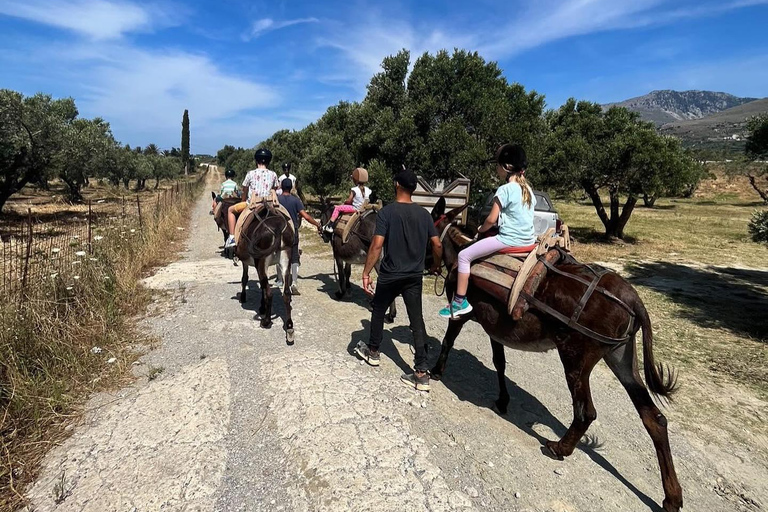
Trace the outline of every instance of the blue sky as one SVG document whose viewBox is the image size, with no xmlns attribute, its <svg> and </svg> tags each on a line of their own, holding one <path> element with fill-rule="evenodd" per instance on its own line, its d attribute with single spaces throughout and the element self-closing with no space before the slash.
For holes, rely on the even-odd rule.
<svg viewBox="0 0 768 512">
<path fill-rule="evenodd" d="M 456 47 L 479 51 L 486 59 L 498 61 L 507 78 L 546 95 L 548 107 L 557 107 L 570 96 L 605 103 L 644 94 L 654 89 L 707 89 L 754 97 L 768 96 L 768 0 L 505 0 L 381 2 L 327 0 L 322 2 L 222 0 L 218 1 L 66 0 L 0 0 L 0 86 L 31 94 L 39 91 L 75 98 L 82 116 L 107 118 L 118 140 L 133 145 L 179 146 L 181 114 L 186 107 L 190 111 L 193 153 L 213 153 L 226 143 L 250 147 L 280 128 L 300 129 L 340 100 L 361 100 L 366 85 L 384 57 L 406 47 L 413 55 Z"/>
</svg>

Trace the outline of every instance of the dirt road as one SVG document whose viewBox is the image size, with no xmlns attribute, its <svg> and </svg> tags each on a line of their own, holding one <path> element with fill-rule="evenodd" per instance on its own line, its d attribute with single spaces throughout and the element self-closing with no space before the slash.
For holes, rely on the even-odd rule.
<svg viewBox="0 0 768 512">
<path fill-rule="evenodd" d="M 597 450 L 584 446 L 562 463 L 545 458 L 539 449 L 544 438 L 557 439 L 571 419 L 571 403 L 557 354 L 508 353 L 507 371 L 512 397 L 509 414 L 500 418 L 489 408 L 497 392 L 488 339 L 476 325 L 468 326 L 459 339 L 443 382 L 433 384 L 432 393 L 418 393 L 403 386 L 397 377 L 413 362 L 404 310 L 386 333 L 381 367 L 374 370 L 350 355 L 350 346 L 367 336 L 370 316 L 363 293 L 357 286 L 349 303 L 333 301 L 333 265 L 328 250 L 307 229 L 299 297 L 295 298 L 296 345 L 286 347 L 280 319 L 271 330 L 261 330 L 254 318 L 260 294 L 252 292 L 246 305 L 238 304 L 240 269 L 219 255 L 222 239 L 209 215 L 210 198 L 204 194 L 193 212 L 190 241 L 182 259 L 147 278 L 147 285 L 163 293 L 154 314 L 143 323 L 163 341 L 136 364 L 137 383 L 114 394 L 93 397 L 88 414 L 66 442 L 48 455 L 41 477 L 29 493 L 36 511 L 124 511 L 377 510 L 611 511 L 656 511 L 663 495 L 654 449 L 625 393 L 603 364 L 596 369 L 592 382 L 598 419 L 588 432 L 603 445 Z M 685 495 L 686 511 L 756 511 L 768 506 L 766 445 L 725 444 L 681 427 L 673 407 L 668 413 L 673 454 Z M 443 299 L 425 295 L 425 309 L 434 358 L 446 324 L 436 315 Z M 360 267 L 352 275 L 359 285 Z"/>
</svg>

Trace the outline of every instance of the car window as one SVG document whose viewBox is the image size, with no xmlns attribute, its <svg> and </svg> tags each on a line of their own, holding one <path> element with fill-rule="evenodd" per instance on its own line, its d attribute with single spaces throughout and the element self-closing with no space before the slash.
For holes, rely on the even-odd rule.
<svg viewBox="0 0 768 512">
<path fill-rule="evenodd" d="M 536 193 L 534 193 L 536 200 L 536 205 L 535 210 L 540 211 L 552 211 L 553 207 L 547 198 L 543 195 Z"/>
</svg>

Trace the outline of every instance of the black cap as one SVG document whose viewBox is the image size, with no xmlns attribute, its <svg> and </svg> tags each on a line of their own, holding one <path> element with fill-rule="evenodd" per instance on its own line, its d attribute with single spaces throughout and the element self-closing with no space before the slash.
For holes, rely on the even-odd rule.
<svg viewBox="0 0 768 512">
<path fill-rule="evenodd" d="M 417 178 L 416 174 L 412 171 L 404 169 L 395 174 L 395 182 L 407 190 L 411 192 L 415 191 L 417 187 Z"/>
<path fill-rule="evenodd" d="M 527 158 L 525 152 L 521 146 L 513 144 L 504 144 L 497 149 L 494 160 L 497 164 L 513 166 L 515 172 L 524 171 L 527 167 Z"/>
</svg>

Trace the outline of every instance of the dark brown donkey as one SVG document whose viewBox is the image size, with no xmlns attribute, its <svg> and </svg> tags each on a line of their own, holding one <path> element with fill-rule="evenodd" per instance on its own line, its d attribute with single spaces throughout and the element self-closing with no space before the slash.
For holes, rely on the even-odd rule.
<svg viewBox="0 0 768 512">
<path fill-rule="evenodd" d="M 239 197 L 222 198 L 222 204 L 214 218 L 214 220 L 218 228 L 223 232 L 224 242 L 225 246 L 229 236 L 228 227 L 227 215 L 229 207 L 241 201 Z M 225 248 L 222 253 L 226 258 L 231 258 L 234 250 Z M 216 193 L 212 191 L 212 198 L 216 200 Z"/>
<path fill-rule="evenodd" d="M 351 233 L 346 243 L 339 236 L 333 236 L 331 242 L 333 254 L 338 275 L 339 290 L 335 294 L 337 299 L 342 300 L 350 291 L 351 264 L 365 264 L 367 253 L 374 235 L 377 219 L 377 213 L 373 211 L 360 220 Z M 334 208 L 332 204 L 327 204 L 321 215 L 321 224 L 326 225 L 330 219 Z M 385 323 L 393 323 L 396 316 L 396 306 L 394 300 L 385 318 Z M 376 263 L 375 268 L 378 274 L 380 264 Z"/>
<path fill-rule="evenodd" d="M 243 269 L 241 283 L 240 303 L 245 303 L 247 299 L 248 270 L 250 265 L 257 269 L 262 296 L 259 310 L 261 328 L 270 328 L 272 324 L 272 303 L 273 293 L 269 283 L 268 269 L 277 262 L 285 272 L 283 277 L 284 287 L 282 294 L 286 312 L 284 326 L 287 344 L 294 344 L 294 328 L 292 320 L 291 294 L 290 289 L 292 282 L 290 267 L 294 234 L 289 225 L 291 220 L 267 203 L 240 234 L 235 250 L 236 257 L 241 260 Z M 242 214 L 248 214 L 247 209 Z"/>
<path fill-rule="evenodd" d="M 666 419 L 654 403 L 639 374 L 636 352 L 635 334 L 641 327 L 645 378 L 651 392 L 660 397 L 669 398 L 676 386 L 674 371 L 655 363 L 652 347 L 653 339 L 650 319 L 641 299 L 631 285 L 614 272 L 607 272 L 599 278 L 599 287 L 589 298 L 578 320 L 579 326 L 571 327 L 536 308 L 529 308 L 517 322 L 508 313 L 506 303 L 494 297 L 493 293 L 471 279 L 467 296 L 474 308 L 472 312 L 449 322 L 438 361 L 431 371 L 432 378 L 439 380 L 445 372 L 448 355 L 464 324 L 471 319 L 478 322 L 490 337 L 494 364 L 497 371 L 500 393 L 496 405 L 499 413 L 506 414 L 509 398 L 504 376 L 506 363 L 504 347 L 534 352 L 557 349 L 565 371 L 566 380 L 573 399 L 574 420 L 560 441 L 547 441 L 543 450 L 547 455 L 560 460 L 570 455 L 596 416 L 590 390 L 589 377 L 595 365 L 603 359 L 625 388 L 655 446 L 660 467 L 665 497 L 662 504 L 665 511 L 679 511 L 683 503 L 682 490 L 677 478 L 669 445 Z M 582 281 L 590 282 L 596 278 L 594 267 L 581 264 L 569 255 L 562 253 L 553 266 L 558 270 L 547 272 L 533 297 L 544 309 L 548 307 L 568 317 L 576 310 L 587 288 Z M 457 261 L 458 253 L 467 238 L 451 223 L 463 208 L 445 214 L 445 201 L 441 198 L 432 213 L 438 233 L 442 233 L 444 261 L 450 270 Z M 455 289 L 455 280 L 448 279 L 449 296 Z M 627 340 L 623 342 L 610 342 L 607 337 Z M 585 335 L 589 331 L 600 333 L 595 336 Z M 581 277 L 581 282 L 568 276 Z"/>
</svg>

